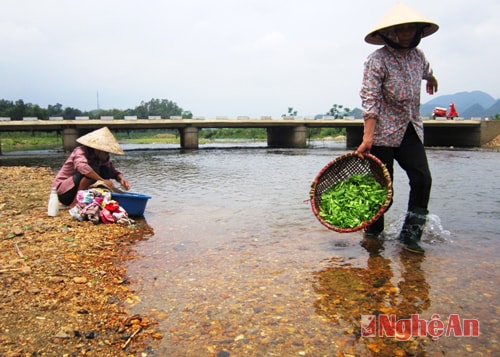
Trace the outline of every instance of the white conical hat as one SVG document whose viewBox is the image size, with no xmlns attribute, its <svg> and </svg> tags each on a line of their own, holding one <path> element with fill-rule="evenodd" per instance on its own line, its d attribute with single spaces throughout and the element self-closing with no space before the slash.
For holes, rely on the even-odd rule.
<svg viewBox="0 0 500 357">
<path fill-rule="evenodd" d="M 402 3 L 399 2 L 394 5 L 371 31 L 366 35 L 365 40 L 367 43 L 379 45 L 383 45 L 385 44 L 384 40 L 380 37 L 378 31 L 389 28 L 397 25 L 411 23 L 418 23 L 424 25 L 422 33 L 422 37 L 428 36 L 434 33 L 438 30 L 439 26 L 422 15 L 410 7 Z"/>
<path fill-rule="evenodd" d="M 110 153 L 118 154 L 123 155 L 124 153 L 115 137 L 107 127 L 102 127 L 78 138 L 76 141 L 81 144 L 92 148 Z"/>
</svg>

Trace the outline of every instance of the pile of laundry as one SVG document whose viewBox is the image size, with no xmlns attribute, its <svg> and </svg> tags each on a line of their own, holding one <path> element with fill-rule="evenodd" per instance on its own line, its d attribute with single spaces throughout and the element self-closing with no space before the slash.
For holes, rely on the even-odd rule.
<svg viewBox="0 0 500 357">
<path fill-rule="evenodd" d="M 101 223 L 115 223 L 125 225 L 135 224 L 135 222 L 128 217 L 128 213 L 119 204 L 119 203 L 111 198 L 111 192 L 108 190 L 100 188 L 92 188 L 87 190 L 81 190 L 77 192 L 76 201 L 77 201 L 75 206 L 69 210 L 70 215 L 75 219 L 80 221 L 87 220 L 95 224 Z"/>
</svg>

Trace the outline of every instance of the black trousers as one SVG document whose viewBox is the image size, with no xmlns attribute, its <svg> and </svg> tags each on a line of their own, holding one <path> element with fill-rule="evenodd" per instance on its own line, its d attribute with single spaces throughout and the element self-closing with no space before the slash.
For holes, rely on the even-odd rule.
<svg viewBox="0 0 500 357">
<path fill-rule="evenodd" d="M 393 180 L 394 159 L 406 173 L 408 177 L 410 189 L 408 204 L 408 211 L 412 211 L 416 206 L 427 210 L 431 191 L 432 180 L 424 145 L 420 140 L 411 122 L 407 128 L 402 142 L 399 147 L 391 147 L 373 146 L 370 152 L 381 160 L 386 166 Z"/>
</svg>

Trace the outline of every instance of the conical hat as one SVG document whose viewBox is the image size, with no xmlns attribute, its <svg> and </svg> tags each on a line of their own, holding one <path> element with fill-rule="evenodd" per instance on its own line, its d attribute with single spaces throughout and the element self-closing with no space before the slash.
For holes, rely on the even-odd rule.
<svg viewBox="0 0 500 357">
<path fill-rule="evenodd" d="M 425 25 L 422 32 L 422 37 L 429 36 L 438 30 L 439 26 L 422 15 L 410 7 L 402 3 L 397 2 L 382 19 L 365 37 L 365 41 L 370 44 L 381 45 L 385 44 L 384 40 L 379 36 L 378 31 L 402 24 L 413 23 L 417 23 Z"/>
<path fill-rule="evenodd" d="M 124 153 L 120 146 L 118 142 L 111 132 L 107 127 L 102 127 L 78 138 L 76 141 L 81 144 L 92 148 L 110 153 L 118 154 L 123 155 Z"/>
</svg>

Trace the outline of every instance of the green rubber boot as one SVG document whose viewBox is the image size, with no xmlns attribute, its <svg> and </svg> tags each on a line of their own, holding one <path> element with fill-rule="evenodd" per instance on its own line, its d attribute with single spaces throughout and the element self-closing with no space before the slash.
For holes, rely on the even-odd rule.
<svg viewBox="0 0 500 357">
<path fill-rule="evenodd" d="M 416 207 L 407 213 L 403 226 L 398 239 L 404 244 L 404 249 L 413 253 L 424 254 L 424 249 L 419 245 L 423 231 L 424 226 L 426 222 L 426 217 L 429 212 L 425 209 L 420 207 Z"/>
</svg>

